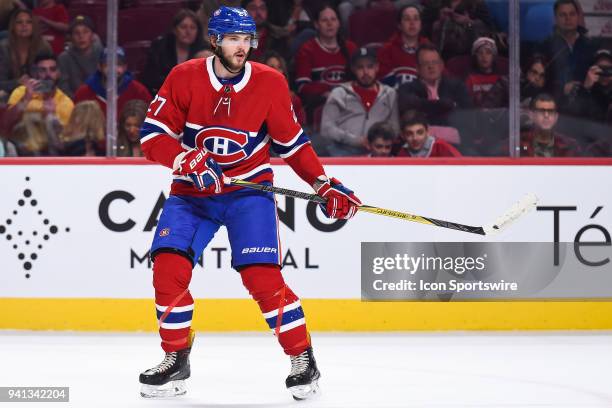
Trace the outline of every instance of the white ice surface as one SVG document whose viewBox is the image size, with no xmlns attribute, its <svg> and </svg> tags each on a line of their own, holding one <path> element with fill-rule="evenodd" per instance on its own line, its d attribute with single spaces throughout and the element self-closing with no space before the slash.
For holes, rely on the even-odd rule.
<svg viewBox="0 0 612 408">
<path fill-rule="evenodd" d="M 294 402 L 283 385 L 289 370 L 289 361 L 270 334 L 198 334 L 191 356 L 192 377 L 188 381 L 188 395 L 170 400 L 145 400 L 139 397 L 138 373 L 162 361 L 162 355 L 157 336 L 153 334 L 97 334 L 18 332 L 0 331 L 0 386 L 70 386 L 70 402 L 42 406 L 112 407 L 196 407 L 200 408 L 297 407 L 425 407 L 440 408 L 471 407 L 502 408 L 552 407 L 566 408 L 612 407 L 612 332 L 554 333 L 517 332 L 513 333 L 313 334 L 315 353 L 322 376 L 320 383 L 322 392 L 317 400 L 305 402 Z M 0 403 L 0 407 L 41 407 L 40 403 Z"/>
</svg>

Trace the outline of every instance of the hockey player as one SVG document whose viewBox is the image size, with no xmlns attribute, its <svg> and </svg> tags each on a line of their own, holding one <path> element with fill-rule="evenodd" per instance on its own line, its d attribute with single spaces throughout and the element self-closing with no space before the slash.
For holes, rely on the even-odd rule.
<svg viewBox="0 0 612 408">
<path fill-rule="evenodd" d="M 262 64 L 247 61 L 250 51 L 257 46 L 255 22 L 243 8 L 220 7 L 210 18 L 208 32 L 215 54 L 207 59 L 190 60 L 173 68 L 151 104 L 141 131 L 141 146 L 146 157 L 173 170 L 174 179 L 152 242 L 153 281 L 161 345 L 166 354 L 163 362 L 140 375 L 141 396 L 149 397 L 181 395 L 186 392 L 184 380 L 190 376 L 189 355 L 193 341 L 191 326 L 194 302 L 188 289 L 194 264 L 221 225 L 226 226 L 232 251 L 232 267 L 240 273 L 242 282 L 259 306 L 266 321 L 291 361 L 291 370 L 285 384 L 296 399 L 309 398 L 318 388 L 319 375 L 299 299 L 285 283 L 280 270 L 281 260 L 275 199 L 272 194 L 224 185 L 224 175 L 260 183 L 272 183 L 273 175 L 269 161 L 270 147 L 291 166 L 293 170 L 328 202 L 320 208 L 330 218 L 351 218 L 360 204 L 359 199 L 336 179 L 327 177 L 317 156 L 293 113 L 287 83 L 282 74 Z"/>
</svg>

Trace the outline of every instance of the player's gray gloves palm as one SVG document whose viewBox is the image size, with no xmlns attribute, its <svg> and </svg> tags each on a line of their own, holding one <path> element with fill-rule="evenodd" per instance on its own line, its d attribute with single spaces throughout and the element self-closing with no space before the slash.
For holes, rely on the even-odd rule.
<svg viewBox="0 0 612 408">
<path fill-rule="evenodd" d="M 174 170 L 173 174 L 187 176 L 191 178 L 194 183 L 195 187 L 202 191 L 218 194 L 223 190 L 223 173 L 218 163 L 211 157 L 209 152 L 201 148 L 194 148 L 179 154 L 174 161 Z"/>
</svg>

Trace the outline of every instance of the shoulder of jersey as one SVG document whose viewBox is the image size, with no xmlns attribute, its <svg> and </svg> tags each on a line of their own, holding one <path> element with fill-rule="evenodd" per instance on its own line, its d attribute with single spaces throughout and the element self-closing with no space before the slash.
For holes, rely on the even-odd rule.
<svg viewBox="0 0 612 408">
<path fill-rule="evenodd" d="M 189 72 L 206 72 L 206 58 L 198 58 L 194 59 L 188 60 L 175 66 L 172 70 L 173 71 L 184 73 Z"/>
</svg>

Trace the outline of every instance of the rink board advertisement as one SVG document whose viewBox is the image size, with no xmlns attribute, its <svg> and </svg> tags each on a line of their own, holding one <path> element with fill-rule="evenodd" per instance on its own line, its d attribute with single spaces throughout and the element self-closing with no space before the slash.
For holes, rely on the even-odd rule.
<svg viewBox="0 0 612 408">
<path fill-rule="evenodd" d="M 365 204 L 474 225 L 482 225 L 491 222 L 525 193 L 534 192 L 539 198 L 539 207 L 498 236 L 486 237 L 364 213 L 347 222 L 327 220 L 314 204 L 277 195 L 284 278 L 311 309 L 334 310 L 344 316 L 342 322 L 322 329 L 371 327 L 352 323 L 345 316 L 351 313 L 383 330 L 372 307 L 383 313 L 404 308 L 427 308 L 440 311 L 447 305 L 421 305 L 417 302 L 367 303 L 362 288 L 362 243 L 428 243 L 557 242 L 591 241 L 605 244 L 610 241 L 612 190 L 592 187 L 612 177 L 612 168 L 608 165 L 385 165 L 370 165 L 354 162 L 350 164 L 327 164 L 326 171 L 355 190 Z M 139 161 L 132 164 L 120 161 L 112 165 L 75 163 L 38 165 L 6 164 L 0 166 L 3 189 L 0 204 L 0 299 L 6 307 L 34 311 L 38 305 L 54 309 L 57 299 L 72 299 L 106 311 L 148 309 L 152 303 L 152 272 L 148 252 L 162 207 L 168 193 L 170 178 L 169 169 Z M 230 305 L 243 305 L 251 316 L 257 312 L 235 271 L 231 269 L 231 254 L 226 232 L 222 227 L 207 247 L 194 271 L 190 292 L 211 310 L 221 310 L 220 322 L 229 313 L 240 314 L 240 309 Z M 575 307 L 591 304 L 608 307 L 602 300 L 612 298 L 612 287 L 600 287 L 595 291 L 573 291 L 570 297 L 553 291 L 518 298 L 558 299 L 573 298 L 600 300 Z M 274 165 L 275 185 L 310 192 L 310 188 L 285 165 Z M 451 301 L 455 310 L 474 306 Z M 490 295 L 469 297 L 462 300 L 486 300 Z M 491 311 L 502 306 L 489 303 Z M 416 296 L 410 300 L 432 300 Z M 517 301 L 517 308 L 529 308 Z"/>
</svg>

